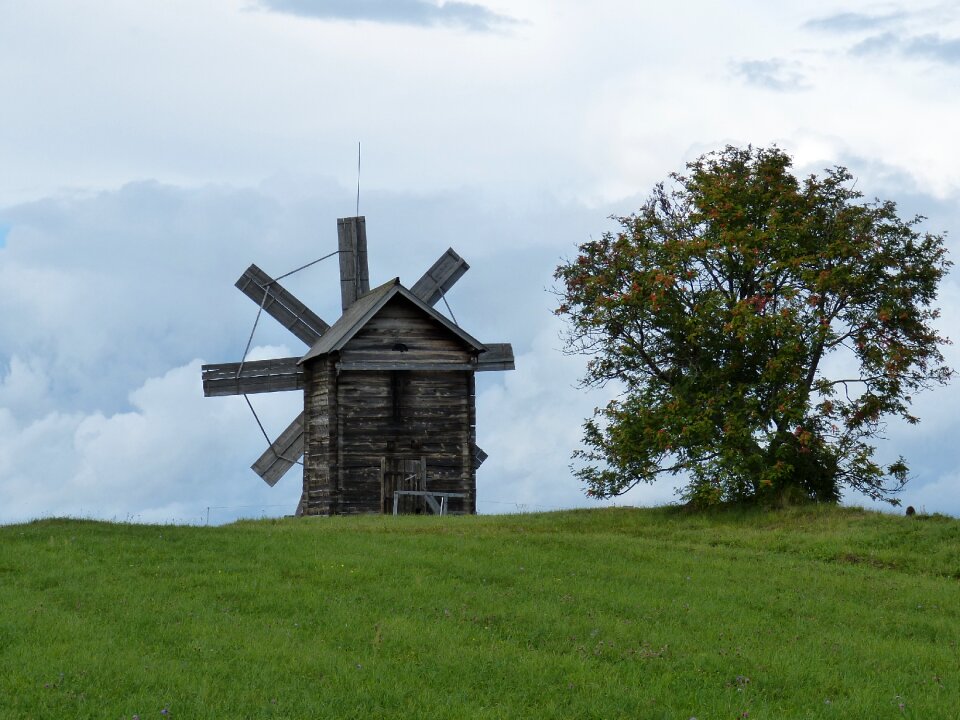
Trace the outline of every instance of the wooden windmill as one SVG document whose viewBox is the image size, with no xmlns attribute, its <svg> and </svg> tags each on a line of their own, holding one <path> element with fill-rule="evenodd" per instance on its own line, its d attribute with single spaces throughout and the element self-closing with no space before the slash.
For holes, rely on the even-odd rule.
<svg viewBox="0 0 960 720">
<path fill-rule="evenodd" d="M 236 282 L 236 287 L 310 348 L 303 356 L 202 366 L 203 386 L 205 396 L 244 395 L 266 392 L 304 390 L 304 409 L 251 467 L 271 487 L 303 456 L 303 490 L 297 514 L 322 515 L 369 512 L 476 512 L 476 469 L 487 456 L 475 443 L 475 372 L 515 368 L 511 344 L 482 344 L 433 307 L 470 267 L 456 252 L 449 248 L 409 290 L 396 278 L 369 290 L 365 217 L 338 219 L 338 229 L 342 315 L 331 327 L 254 264 Z"/>
</svg>

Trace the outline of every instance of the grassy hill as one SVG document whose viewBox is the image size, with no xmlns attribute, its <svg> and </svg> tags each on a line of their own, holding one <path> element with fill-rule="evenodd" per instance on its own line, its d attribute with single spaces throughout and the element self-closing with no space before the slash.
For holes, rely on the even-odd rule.
<svg viewBox="0 0 960 720">
<path fill-rule="evenodd" d="M 318 518 L 246 522 L 216 528 L 129 525 L 52 519 L 0 529 L 0 718 L 671 718 L 957 718 L 960 711 L 960 521 L 942 517 L 892 517 L 853 509 L 813 508 L 768 513 L 733 511 L 694 516 L 677 509 L 612 509 L 515 516 Z"/>
</svg>

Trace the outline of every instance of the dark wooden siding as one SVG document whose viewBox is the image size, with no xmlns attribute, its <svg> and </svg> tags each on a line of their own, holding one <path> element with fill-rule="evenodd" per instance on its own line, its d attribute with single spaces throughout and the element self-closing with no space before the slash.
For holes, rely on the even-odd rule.
<svg viewBox="0 0 960 720">
<path fill-rule="evenodd" d="M 384 507 L 381 484 L 382 468 L 396 468 L 426 461 L 426 490 L 467 493 L 467 500 L 451 500 L 451 511 L 475 513 L 475 404 L 474 371 L 468 368 L 474 356 L 462 340 L 399 295 L 378 312 L 339 352 L 320 356 L 304 363 L 305 405 L 305 458 L 304 493 L 306 514 L 340 514 L 391 511 L 393 506 Z M 431 369 L 395 369 L 407 365 L 429 363 Z M 364 363 L 364 369 L 347 369 L 347 363 Z M 389 362 L 391 369 L 365 369 Z"/>
<path fill-rule="evenodd" d="M 422 311 L 401 296 L 396 296 L 379 311 L 341 350 L 340 359 L 345 362 L 421 362 L 458 364 L 469 363 L 473 357 L 461 340 L 437 322 L 424 315 Z"/>
<path fill-rule="evenodd" d="M 371 371 L 313 372 L 308 370 L 307 417 L 316 417 L 325 408 L 334 413 L 326 423 L 317 418 L 308 423 L 305 478 L 309 514 L 381 512 L 381 469 L 384 463 L 426 459 L 428 490 L 467 493 L 468 499 L 451 501 L 452 511 L 475 512 L 475 473 L 473 465 L 473 447 L 475 439 L 475 402 L 472 372 Z"/>
<path fill-rule="evenodd" d="M 331 359 L 322 357 L 304 365 L 305 392 L 304 425 L 304 488 L 300 512 L 310 515 L 328 515 L 336 512 L 338 463 L 336 373 Z"/>
</svg>

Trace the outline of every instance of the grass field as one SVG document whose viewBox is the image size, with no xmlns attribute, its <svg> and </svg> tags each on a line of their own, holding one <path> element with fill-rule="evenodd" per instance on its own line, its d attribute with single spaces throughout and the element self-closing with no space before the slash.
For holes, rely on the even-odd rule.
<svg viewBox="0 0 960 720">
<path fill-rule="evenodd" d="M 242 522 L 222 527 L 148 526 L 59 519 L 0 528 L 0 718 L 659 718 L 708 720 L 718 718 L 960 718 L 960 521 L 943 517 L 893 517 L 853 509 L 817 508 L 774 512 L 728 511 L 698 516 L 666 509 L 612 509 L 512 516 L 316 518 Z"/>
</svg>

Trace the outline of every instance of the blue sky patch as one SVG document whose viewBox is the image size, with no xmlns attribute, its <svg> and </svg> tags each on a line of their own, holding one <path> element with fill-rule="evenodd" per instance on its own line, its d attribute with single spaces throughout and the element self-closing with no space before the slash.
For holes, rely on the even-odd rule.
<svg viewBox="0 0 960 720">
<path fill-rule="evenodd" d="M 0 223 L 0 249 L 4 248 L 6 244 L 6 239 L 10 229 L 10 226 L 1 222 Z"/>
</svg>

